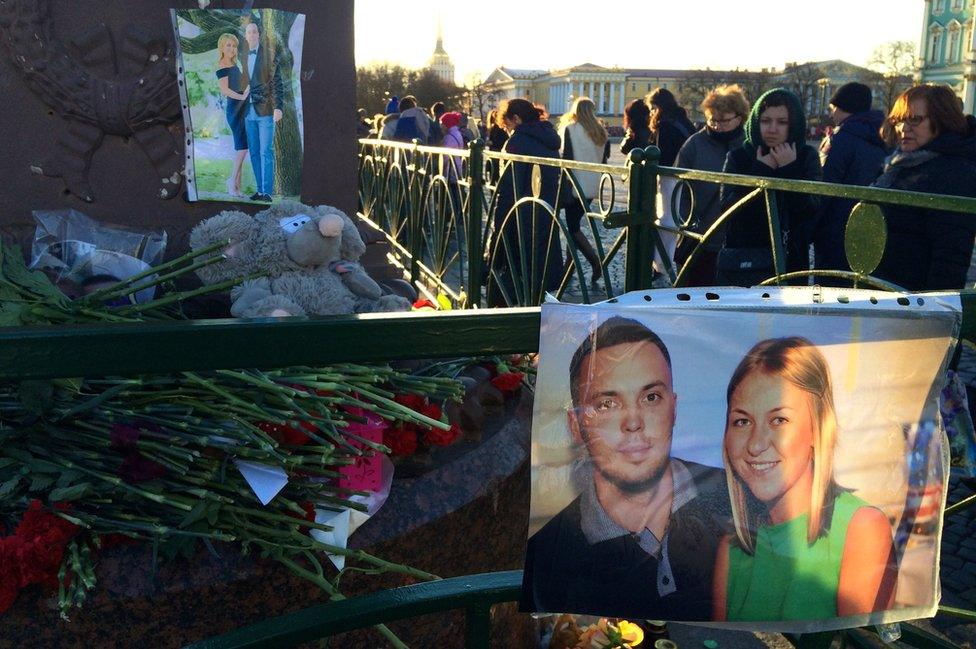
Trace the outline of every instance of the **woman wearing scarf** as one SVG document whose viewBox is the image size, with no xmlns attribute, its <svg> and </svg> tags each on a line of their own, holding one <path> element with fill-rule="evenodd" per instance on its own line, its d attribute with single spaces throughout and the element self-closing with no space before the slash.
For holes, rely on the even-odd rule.
<svg viewBox="0 0 976 649">
<path fill-rule="evenodd" d="M 682 168 L 707 171 L 722 171 L 725 161 L 730 150 L 741 147 L 744 137 L 744 123 L 749 111 L 749 104 L 739 85 L 718 86 L 706 96 L 701 105 L 706 121 L 706 126 L 688 138 L 677 155 L 675 166 Z M 719 197 L 720 186 L 712 182 L 690 181 L 688 185 L 691 196 L 686 192 L 683 196 L 681 215 L 687 215 L 689 209 L 693 209 L 689 221 L 690 229 L 703 235 L 722 213 Z M 717 257 L 725 232 L 717 232 L 704 246 L 688 271 L 686 286 L 709 286 L 714 283 Z M 696 239 L 685 237 L 676 251 L 675 260 L 679 265 L 684 263 L 698 243 Z"/>
<path fill-rule="evenodd" d="M 822 173 L 818 152 L 805 143 L 806 119 L 800 100 L 793 92 L 784 88 L 776 88 L 763 94 L 754 105 L 744 128 L 745 136 L 742 147 L 729 152 L 723 172 L 784 179 L 820 181 Z M 766 202 L 760 193 L 733 213 L 728 223 L 724 243 L 717 260 L 716 282 L 721 285 L 752 286 L 775 275 Z M 776 191 L 776 200 L 788 271 L 809 270 L 809 230 L 816 213 L 818 204 L 817 195 Z M 721 191 L 721 203 L 723 212 L 751 190 L 751 186 L 723 185 Z"/>
<path fill-rule="evenodd" d="M 874 183 L 875 187 L 971 197 L 976 197 L 976 119 L 962 114 L 959 101 L 950 88 L 940 85 L 921 85 L 906 90 L 896 101 L 881 132 L 887 142 L 897 147 L 885 161 L 883 174 Z M 883 259 L 873 275 L 912 291 L 960 289 L 964 287 L 973 249 L 976 224 L 971 214 L 948 212 L 927 208 L 891 205 L 881 205 L 888 231 Z"/>
</svg>

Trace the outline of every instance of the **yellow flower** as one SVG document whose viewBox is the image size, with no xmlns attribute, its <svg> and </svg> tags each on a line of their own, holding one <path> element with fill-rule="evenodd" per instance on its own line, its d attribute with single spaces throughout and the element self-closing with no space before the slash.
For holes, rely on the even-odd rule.
<svg viewBox="0 0 976 649">
<path fill-rule="evenodd" d="M 625 620 L 621 620 L 618 624 L 618 628 L 624 641 L 633 647 L 641 644 L 644 638 L 643 630 L 637 625 Z"/>
</svg>

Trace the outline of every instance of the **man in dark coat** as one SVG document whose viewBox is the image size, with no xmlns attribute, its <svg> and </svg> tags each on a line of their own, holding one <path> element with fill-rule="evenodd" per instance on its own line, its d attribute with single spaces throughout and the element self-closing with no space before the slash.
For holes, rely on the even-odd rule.
<svg viewBox="0 0 976 649">
<path fill-rule="evenodd" d="M 617 316 L 607 320 L 588 335 L 577 350 L 570 364 L 570 388 L 574 407 L 566 416 L 574 441 L 586 448 L 588 458 L 583 493 L 529 539 L 520 607 L 524 611 L 585 613 L 634 619 L 707 620 L 712 615 L 712 578 L 716 551 L 729 517 L 729 503 L 723 471 L 670 456 L 672 430 L 676 416 L 677 396 L 673 391 L 669 351 L 661 339 L 641 322 Z"/>
<path fill-rule="evenodd" d="M 879 131 L 885 116 L 879 111 L 871 109 L 872 95 L 870 88 L 862 83 L 853 82 L 842 85 L 830 99 L 830 115 L 835 129 L 821 142 L 820 157 L 823 168 L 823 181 L 832 183 L 868 186 L 880 175 L 886 151 Z M 819 216 L 813 235 L 816 269 L 850 270 L 845 253 L 844 238 L 847 221 L 856 200 L 837 197 L 822 197 Z"/>
<path fill-rule="evenodd" d="M 248 53 L 242 57 L 244 87 L 250 85 L 249 103 L 245 120 L 251 162 L 258 190 L 250 199 L 270 202 L 274 183 L 274 155 L 273 146 L 275 126 L 283 117 L 284 88 L 278 60 L 272 48 L 262 41 L 259 24 L 252 21 L 245 27 L 245 39 L 248 45 Z"/>
</svg>

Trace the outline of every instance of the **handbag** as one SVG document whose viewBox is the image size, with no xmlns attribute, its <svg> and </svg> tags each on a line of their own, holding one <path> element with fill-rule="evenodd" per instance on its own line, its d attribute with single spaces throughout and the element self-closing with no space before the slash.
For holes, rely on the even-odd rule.
<svg viewBox="0 0 976 649">
<path fill-rule="evenodd" d="M 716 278 L 718 283 L 736 286 L 753 286 L 775 275 L 772 252 L 769 248 L 728 248 L 723 246 L 718 254 L 716 262 Z"/>
</svg>

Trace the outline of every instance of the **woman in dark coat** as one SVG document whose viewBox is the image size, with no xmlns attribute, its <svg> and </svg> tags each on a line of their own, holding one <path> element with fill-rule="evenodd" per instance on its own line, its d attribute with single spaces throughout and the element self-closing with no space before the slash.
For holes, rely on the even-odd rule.
<svg viewBox="0 0 976 649">
<path fill-rule="evenodd" d="M 647 98 L 651 114 L 650 127 L 653 143 L 661 150 L 660 165 L 665 166 L 672 166 L 681 147 L 688 138 L 696 129 L 687 116 L 685 109 L 679 106 L 674 96 L 669 90 L 662 88 L 656 88 Z"/>
<path fill-rule="evenodd" d="M 800 100 L 793 92 L 784 88 L 776 88 L 763 94 L 753 106 L 745 126 L 745 137 L 742 147 L 729 151 L 723 172 L 784 179 L 820 181 L 822 173 L 818 152 L 805 143 L 806 119 Z M 759 194 L 739 208 L 728 221 L 725 240 L 717 260 L 716 282 L 721 285 L 752 286 L 775 275 L 772 259 L 770 233 L 766 204 L 763 195 Z M 819 203 L 815 194 L 776 191 L 775 195 L 786 260 L 786 271 L 809 270 L 809 232 L 815 218 Z M 744 186 L 722 185 L 721 202 L 723 212 L 754 188 Z"/>
<path fill-rule="evenodd" d="M 876 187 L 940 194 L 976 197 L 976 118 L 963 115 L 957 98 L 950 88 L 940 85 L 921 85 L 906 90 L 896 101 L 888 117 L 885 133 L 889 144 L 896 145 L 894 152 L 885 160 L 884 171 L 875 183 Z M 911 291 L 956 290 L 964 288 L 971 259 L 976 231 L 976 215 L 925 208 L 881 204 L 888 231 L 886 246 L 882 260 L 873 275 Z"/>
<path fill-rule="evenodd" d="M 650 119 L 650 110 L 645 102 L 641 99 L 635 99 L 624 108 L 623 123 L 625 130 L 625 136 L 620 145 L 620 151 L 626 156 L 633 148 L 646 148 L 651 142 Z"/>
<path fill-rule="evenodd" d="M 557 166 L 541 166 L 520 162 L 510 162 L 503 167 L 496 188 L 495 206 L 492 213 L 493 235 L 486 253 L 489 261 L 488 298 L 490 307 L 541 302 L 544 291 L 557 289 L 563 273 L 563 264 L 559 229 L 552 215 L 556 199 L 559 170 Z M 561 139 L 550 121 L 541 119 L 542 112 L 525 99 L 516 98 L 503 102 L 499 109 L 498 118 L 510 135 L 503 149 L 506 153 L 559 159 Z M 538 199 L 547 205 L 530 200 L 515 208 L 516 201 L 534 196 L 533 171 L 536 167 L 540 171 Z M 520 253 L 520 247 L 525 249 L 524 255 Z"/>
</svg>

